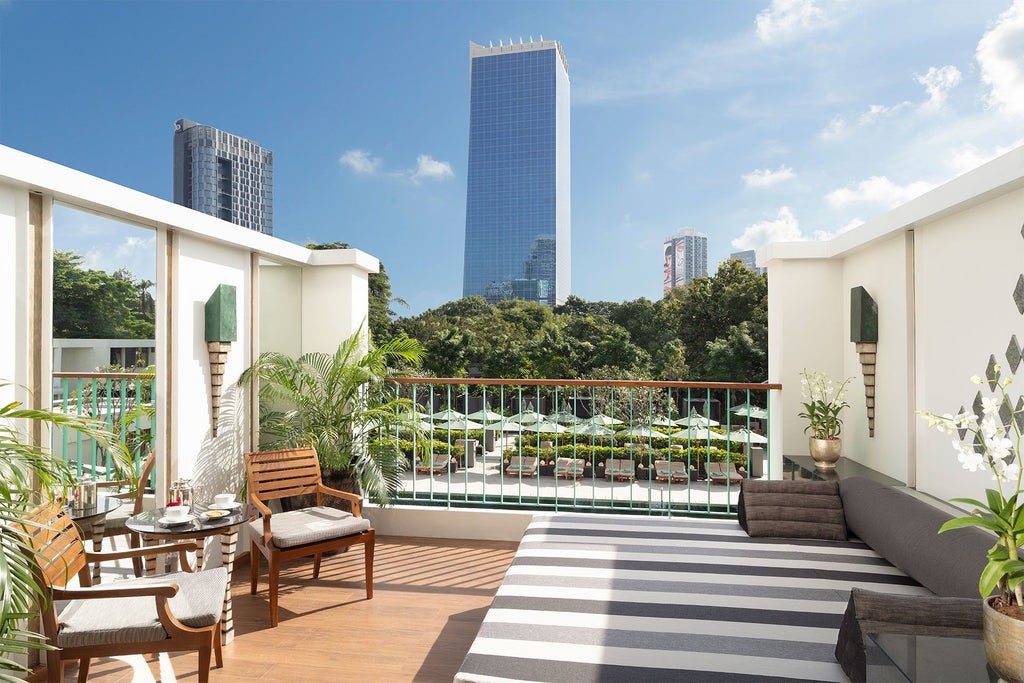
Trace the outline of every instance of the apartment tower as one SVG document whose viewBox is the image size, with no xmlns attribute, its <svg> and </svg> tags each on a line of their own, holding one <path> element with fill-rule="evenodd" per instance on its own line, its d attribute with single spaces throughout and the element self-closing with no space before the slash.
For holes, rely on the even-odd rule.
<svg viewBox="0 0 1024 683">
<path fill-rule="evenodd" d="M 174 202 L 193 209 L 268 235 L 273 233 L 272 200 L 273 154 L 255 142 L 184 118 L 175 122 L 174 145 Z"/>
<path fill-rule="evenodd" d="M 691 228 L 684 228 L 675 235 L 666 239 L 663 252 L 664 256 L 663 271 L 664 280 L 663 289 L 665 293 L 676 287 L 684 286 L 695 278 L 707 276 L 707 236 L 697 232 Z"/>
<path fill-rule="evenodd" d="M 470 42 L 470 118 L 463 296 L 481 295 L 492 303 L 503 299 L 518 298 L 553 305 L 563 302 L 570 293 L 570 170 L 569 83 L 567 62 L 557 41 L 531 41 L 485 47 Z"/>
</svg>

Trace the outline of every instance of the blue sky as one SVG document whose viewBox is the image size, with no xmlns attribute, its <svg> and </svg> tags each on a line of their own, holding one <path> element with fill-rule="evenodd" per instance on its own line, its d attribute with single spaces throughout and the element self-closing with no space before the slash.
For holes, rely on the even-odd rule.
<svg viewBox="0 0 1024 683">
<path fill-rule="evenodd" d="M 673 2 L 70 2 L 0 0 L 0 143 L 171 200 L 173 121 L 184 117 L 255 140 L 275 153 L 275 235 L 294 242 L 344 240 L 384 261 L 396 293 L 411 303 L 410 314 L 461 297 L 468 127 L 468 42 L 558 39 L 568 60 L 572 94 L 572 292 L 590 301 L 661 297 L 663 239 L 686 226 L 709 235 L 709 269 L 735 250 L 760 247 L 770 239 L 814 239 L 848 229 L 1024 142 L 1024 0 L 917 0 Z M 115 268 L 145 253 L 146 236 L 128 235 L 136 243 L 97 246 L 89 263 Z M 73 223 L 75 233 L 99 234 L 98 220 Z"/>
</svg>

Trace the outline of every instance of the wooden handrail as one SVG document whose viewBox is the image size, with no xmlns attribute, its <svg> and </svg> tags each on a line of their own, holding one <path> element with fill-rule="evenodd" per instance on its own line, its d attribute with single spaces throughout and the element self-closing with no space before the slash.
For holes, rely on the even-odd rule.
<svg viewBox="0 0 1024 683">
<path fill-rule="evenodd" d="M 486 385 L 580 386 L 593 387 L 611 386 L 641 388 L 650 387 L 684 389 L 739 390 L 782 390 L 782 383 L 737 383 L 715 382 L 663 381 L 628 380 L 543 379 L 475 378 L 431 378 L 391 377 L 390 380 L 399 384 Z"/>
</svg>

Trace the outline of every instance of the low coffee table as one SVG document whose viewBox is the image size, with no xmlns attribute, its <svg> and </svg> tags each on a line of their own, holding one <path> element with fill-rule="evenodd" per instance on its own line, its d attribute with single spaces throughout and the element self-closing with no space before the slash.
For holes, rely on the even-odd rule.
<svg viewBox="0 0 1024 683">
<path fill-rule="evenodd" d="M 204 562 L 204 544 L 206 539 L 215 535 L 220 535 L 222 561 L 228 575 L 222 612 L 222 644 L 226 645 L 233 640 L 233 618 L 231 600 L 231 578 L 239 528 L 258 516 L 258 509 L 254 506 L 244 503 L 224 516 L 213 519 L 204 519 L 200 516 L 212 509 L 207 505 L 194 506 L 193 513 L 197 516 L 187 523 L 170 525 L 159 523 L 165 515 L 166 507 L 143 512 L 127 519 L 126 526 L 141 535 L 144 542 L 152 544 L 178 540 L 196 540 L 198 544 L 196 555 L 196 570 L 202 570 Z M 156 574 L 156 561 L 154 557 L 146 557 L 146 575 Z"/>
<path fill-rule="evenodd" d="M 984 651 L 984 642 L 979 639 L 915 635 L 868 633 L 865 642 L 867 662 L 866 678 L 868 682 L 900 683 L 909 682 L 946 683 L 994 683 L 1000 679 L 988 666 Z"/>
</svg>

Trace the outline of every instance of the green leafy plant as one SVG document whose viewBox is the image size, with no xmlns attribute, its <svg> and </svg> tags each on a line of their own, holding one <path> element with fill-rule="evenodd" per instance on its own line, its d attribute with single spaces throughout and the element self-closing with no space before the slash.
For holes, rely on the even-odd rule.
<svg viewBox="0 0 1024 683">
<path fill-rule="evenodd" d="M 1018 422 L 1024 410 L 1013 410 L 1013 403 L 1005 391 L 1012 381 L 1010 377 L 999 379 L 1000 368 L 997 364 L 994 368 L 996 379 L 988 383 L 997 391 L 995 397 L 982 398 L 982 417 L 980 422 L 974 413 L 963 411 L 956 415 L 917 411 L 928 420 L 929 427 L 960 438 L 954 439 L 953 445 L 959 461 L 967 471 L 992 470 L 996 489 L 987 489 L 985 502 L 969 498 L 956 498 L 951 500 L 973 506 L 967 515 L 950 520 L 940 528 L 939 533 L 970 526 L 982 527 L 996 534 L 997 542 L 988 552 L 988 561 L 979 579 L 979 592 L 984 599 L 997 588 L 1003 608 L 1014 606 L 1018 614 L 1024 615 L 1022 588 L 1024 581 L 1024 563 L 1019 556 L 1018 549 L 1024 541 L 1024 509 L 1019 502 L 1022 480 L 1022 471 L 1020 464 L 1022 432 Z M 985 379 L 975 375 L 970 382 L 979 385 L 987 383 Z M 999 413 L 1006 406 L 1010 416 L 1005 422 Z"/>
<path fill-rule="evenodd" d="M 805 400 L 802 404 L 805 410 L 797 415 L 809 421 L 803 432 L 819 439 L 835 439 L 839 437 L 842 427 L 841 411 L 848 406 L 845 397 L 846 387 L 853 378 L 847 378 L 836 384 L 822 372 L 810 372 L 805 369 L 801 372 L 801 392 Z"/>
<path fill-rule="evenodd" d="M 111 454 L 111 461 L 119 477 L 131 480 L 134 476 L 130 454 L 124 444 L 98 422 L 90 418 L 48 410 L 24 409 L 20 401 L 11 401 L 0 407 L 0 681 L 19 681 L 3 671 L 26 671 L 13 657 L 33 649 L 45 649 L 44 636 L 24 629 L 21 624 L 33 614 L 36 601 L 48 601 L 49 597 L 33 572 L 30 546 L 21 536 L 13 531 L 23 520 L 30 507 L 46 499 L 55 499 L 76 482 L 73 473 L 65 461 L 53 458 L 47 449 L 27 443 L 19 426 L 26 427 L 32 423 L 41 423 L 64 430 L 72 430 L 94 440 Z M 7 391 L 12 384 L 0 381 L 0 391 Z"/>
<path fill-rule="evenodd" d="M 381 504 L 389 504 L 401 489 L 407 461 L 395 442 L 398 431 L 417 430 L 418 426 L 406 416 L 414 414 L 411 400 L 396 397 L 393 387 L 387 386 L 387 379 L 394 375 L 399 364 L 419 363 L 424 352 L 418 342 L 406 337 L 394 338 L 379 346 L 370 345 L 360 331 L 340 343 L 334 354 L 314 352 L 295 358 L 276 352 L 266 352 L 240 376 L 241 383 L 259 382 L 261 447 L 270 448 L 314 447 L 323 468 L 353 478 L 372 501 Z"/>
</svg>

